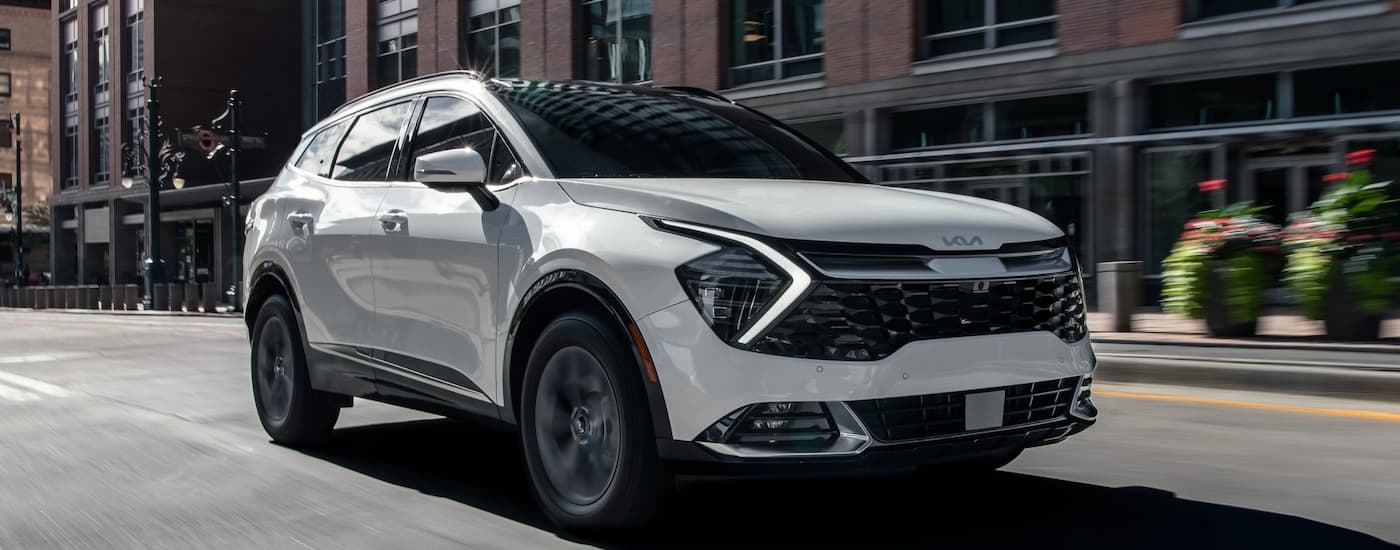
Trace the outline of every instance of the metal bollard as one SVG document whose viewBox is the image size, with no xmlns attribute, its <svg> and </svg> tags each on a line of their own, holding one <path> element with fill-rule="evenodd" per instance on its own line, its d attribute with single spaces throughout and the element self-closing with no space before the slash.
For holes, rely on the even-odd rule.
<svg viewBox="0 0 1400 550">
<path fill-rule="evenodd" d="M 152 293 L 152 311 L 164 311 L 168 309 L 169 295 L 165 283 L 154 283 Z"/>
<path fill-rule="evenodd" d="M 1140 304 L 1141 288 L 1140 262 L 1136 261 L 1100 262 L 1097 267 L 1099 309 L 1111 315 L 1111 332 L 1131 332 L 1133 328 L 1133 317 Z"/>
</svg>

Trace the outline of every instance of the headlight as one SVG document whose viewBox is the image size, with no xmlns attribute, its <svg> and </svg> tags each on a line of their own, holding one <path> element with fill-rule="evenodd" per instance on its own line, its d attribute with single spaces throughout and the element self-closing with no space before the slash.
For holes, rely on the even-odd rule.
<svg viewBox="0 0 1400 550">
<path fill-rule="evenodd" d="M 658 227 L 718 244 L 721 249 L 680 266 L 675 270 L 683 288 L 704 319 L 721 339 L 731 344 L 749 346 L 807 292 L 813 281 L 807 272 L 786 256 L 759 240 L 739 233 L 681 222 L 653 220 Z"/>
</svg>

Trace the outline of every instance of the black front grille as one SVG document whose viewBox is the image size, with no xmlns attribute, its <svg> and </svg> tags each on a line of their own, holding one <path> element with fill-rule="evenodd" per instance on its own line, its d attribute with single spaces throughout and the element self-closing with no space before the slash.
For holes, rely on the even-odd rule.
<svg viewBox="0 0 1400 550">
<path fill-rule="evenodd" d="M 1067 342 L 1077 342 L 1086 335 L 1084 298 L 1079 277 L 1071 272 L 1057 275 L 1014 279 L 947 281 L 820 281 L 805 300 L 755 344 L 755 351 L 793 357 L 836 360 L 876 360 L 886 357 L 912 341 L 1018 332 L 1048 331 Z"/>
<path fill-rule="evenodd" d="M 965 432 L 965 398 L 967 394 L 1001 390 L 1005 391 L 1002 427 L 1011 427 L 1063 417 L 1068 413 L 1079 378 L 1072 377 L 1062 379 L 968 391 L 847 402 L 852 410 L 876 439 L 885 442 L 896 442 L 955 435 Z"/>
</svg>

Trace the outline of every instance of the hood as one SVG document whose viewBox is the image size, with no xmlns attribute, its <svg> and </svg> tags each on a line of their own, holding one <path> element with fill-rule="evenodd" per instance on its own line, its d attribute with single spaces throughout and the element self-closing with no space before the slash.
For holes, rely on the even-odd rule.
<svg viewBox="0 0 1400 550">
<path fill-rule="evenodd" d="M 1007 243 L 1039 241 L 1063 236 L 1061 229 L 1039 215 L 1004 203 L 962 195 L 877 185 L 794 180 L 718 179 L 625 179 L 560 180 L 559 184 L 574 201 L 584 205 L 656 216 L 786 239 L 854 243 L 922 245 L 940 251 L 996 249 Z"/>
</svg>

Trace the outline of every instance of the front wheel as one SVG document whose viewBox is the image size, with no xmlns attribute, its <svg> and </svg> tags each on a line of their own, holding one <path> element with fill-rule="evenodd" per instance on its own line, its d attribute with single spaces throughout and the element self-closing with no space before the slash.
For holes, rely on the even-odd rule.
<svg viewBox="0 0 1400 550">
<path fill-rule="evenodd" d="M 277 294 L 267 299 L 259 309 L 252 333 L 251 377 L 255 406 L 260 420 L 268 435 L 275 441 L 285 443 L 310 443 L 322 441 L 328 438 L 338 418 L 340 409 L 332 394 L 313 389 L 310 384 L 306 358 L 294 312 L 285 297 Z"/>
<path fill-rule="evenodd" d="M 521 436 L 534 494 L 549 518 L 566 529 L 599 531 L 643 527 L 657 516 L 674 485 L 658 460 L 649 413 L 637 363 L 621 336 L 607 323 L 588 313 L 569 313 L 548 324 L 531 354 L 522 395 Z"/>
</svg>

